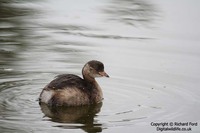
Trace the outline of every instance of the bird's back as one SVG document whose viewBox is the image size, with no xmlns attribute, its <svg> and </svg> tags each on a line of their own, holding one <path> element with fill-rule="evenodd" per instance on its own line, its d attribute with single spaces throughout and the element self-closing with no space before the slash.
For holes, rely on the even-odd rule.
<svg viewBox="0 0 200 133">
<path fill-rule="evenodd" d="M 63 89 L 75 87 L 82 90 L 83 89 L 87 86 L 87 84 L 83 79 L 78 76 L 71 74 L 64 74 L 56 76 L 56 78 L 48 84 L 45 88 L 49 90 L 54 90 Z"/>
</svg>

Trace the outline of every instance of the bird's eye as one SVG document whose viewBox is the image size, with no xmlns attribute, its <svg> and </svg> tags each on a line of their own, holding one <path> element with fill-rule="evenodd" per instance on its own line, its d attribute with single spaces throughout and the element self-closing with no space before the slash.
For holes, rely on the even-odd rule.
<svg viewBox="0 0 200 133">
<path fill-rule="evenodd" d="M 93 69 L 91 66 L 89 70 L 92 71 Z"/>
</svg>

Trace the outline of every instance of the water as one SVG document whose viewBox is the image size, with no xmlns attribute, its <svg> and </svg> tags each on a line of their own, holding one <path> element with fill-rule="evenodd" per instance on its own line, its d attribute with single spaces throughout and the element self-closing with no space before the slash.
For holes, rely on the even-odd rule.
<svg viewBox="0 0 200 133">
<path fill-rule="evenodd" d="M 101 1 L 93 0 L 78 1 L 66 0 L 55 1 L 53 0 L 37 1 L 21 0 L 17 1 L 11 0 L 1 0 L 0 5 L 0 115 L 0 132 L 4 133 L 21 132 L 19 133 L 38 132 L 71 132 L 82 133 L 101 132 L 108 133 L 113 132 L 117 133 L 126 132 L 130 133 L 135 132 L 157 132 L 157 127 L 150 124 L 153 122 L 157 123 L 164 122 L 190 122 L 197 123 L 197 126 L 173 126 L 171 127 L 187 128 L 191 127 L 192 132 L 200 132 L 200 106 L 199 89 L 200 73 L 199 69 L 200 65 L 200 33 L 199 20 L 200 2 L 196 0 L 191 1 L 187 0 L 177 1 L 133 0 L 105 0 Z M 104 62 L 106 72 L 110 75 L 109 79 L 105 78 L 97 79 L 100 85 L 103 89 L 104 97 L 103 105 L 99 105 L 95 107 L 59 108 L 49 108 L 44 105 L 40 106 L 37 100 L 42 88 L 58 74 L 69 73 L 81 75 L 82 66 L 88 61 L 94 59 Z"/>
</svg>

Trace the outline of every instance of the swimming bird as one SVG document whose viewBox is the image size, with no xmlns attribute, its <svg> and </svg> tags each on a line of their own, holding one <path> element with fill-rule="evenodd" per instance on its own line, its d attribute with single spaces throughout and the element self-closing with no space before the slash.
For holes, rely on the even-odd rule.
<svg viewBox="0 0 200 133">
<path fill-rule="evenodd" d="M 73 74 L 64 74 L 56 76 L 57 77 L 44 87 L 39 97 L 39 102 L 41 103 L 45 103 L 51 106 L 75 106 L 88 105 L 101 103 L 103 98 L 102 90 L 95 79 L 97 77 L 109 77 L 109 76 L 104 70 L 104 64 L 101 62 L 96 60 L 92 60 L 88 62 L 87 62 L 82 69 L 82 72 L 83 78 Z"/>
</svg>

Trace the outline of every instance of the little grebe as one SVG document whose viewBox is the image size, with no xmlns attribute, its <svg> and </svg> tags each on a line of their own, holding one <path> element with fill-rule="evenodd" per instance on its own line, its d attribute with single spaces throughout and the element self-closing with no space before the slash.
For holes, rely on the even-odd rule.
<svg viewBox="0 0 200 133">
<path fill-rule="evenodd" d="M 71 74 L 65 74 L 59 75 L 52 81 L 47 85 L 45 86 L 40 95 L 39 100 L 40 103 L 45 103 L 51 106 L 78 106 L 83 105 L 96 104 L 101 102 L 103 98 L 101 89 L 97 82 L 96 83 L 95 77 L 101 77 L 106 76 L 104 77 L 109 77 L 107 73 L 104 70 L 104 66 L 101 62 L 94 60 L 87 62 L 84 66 L 82 70 L 83 80 L 81 77 Z"/>
</svg>

